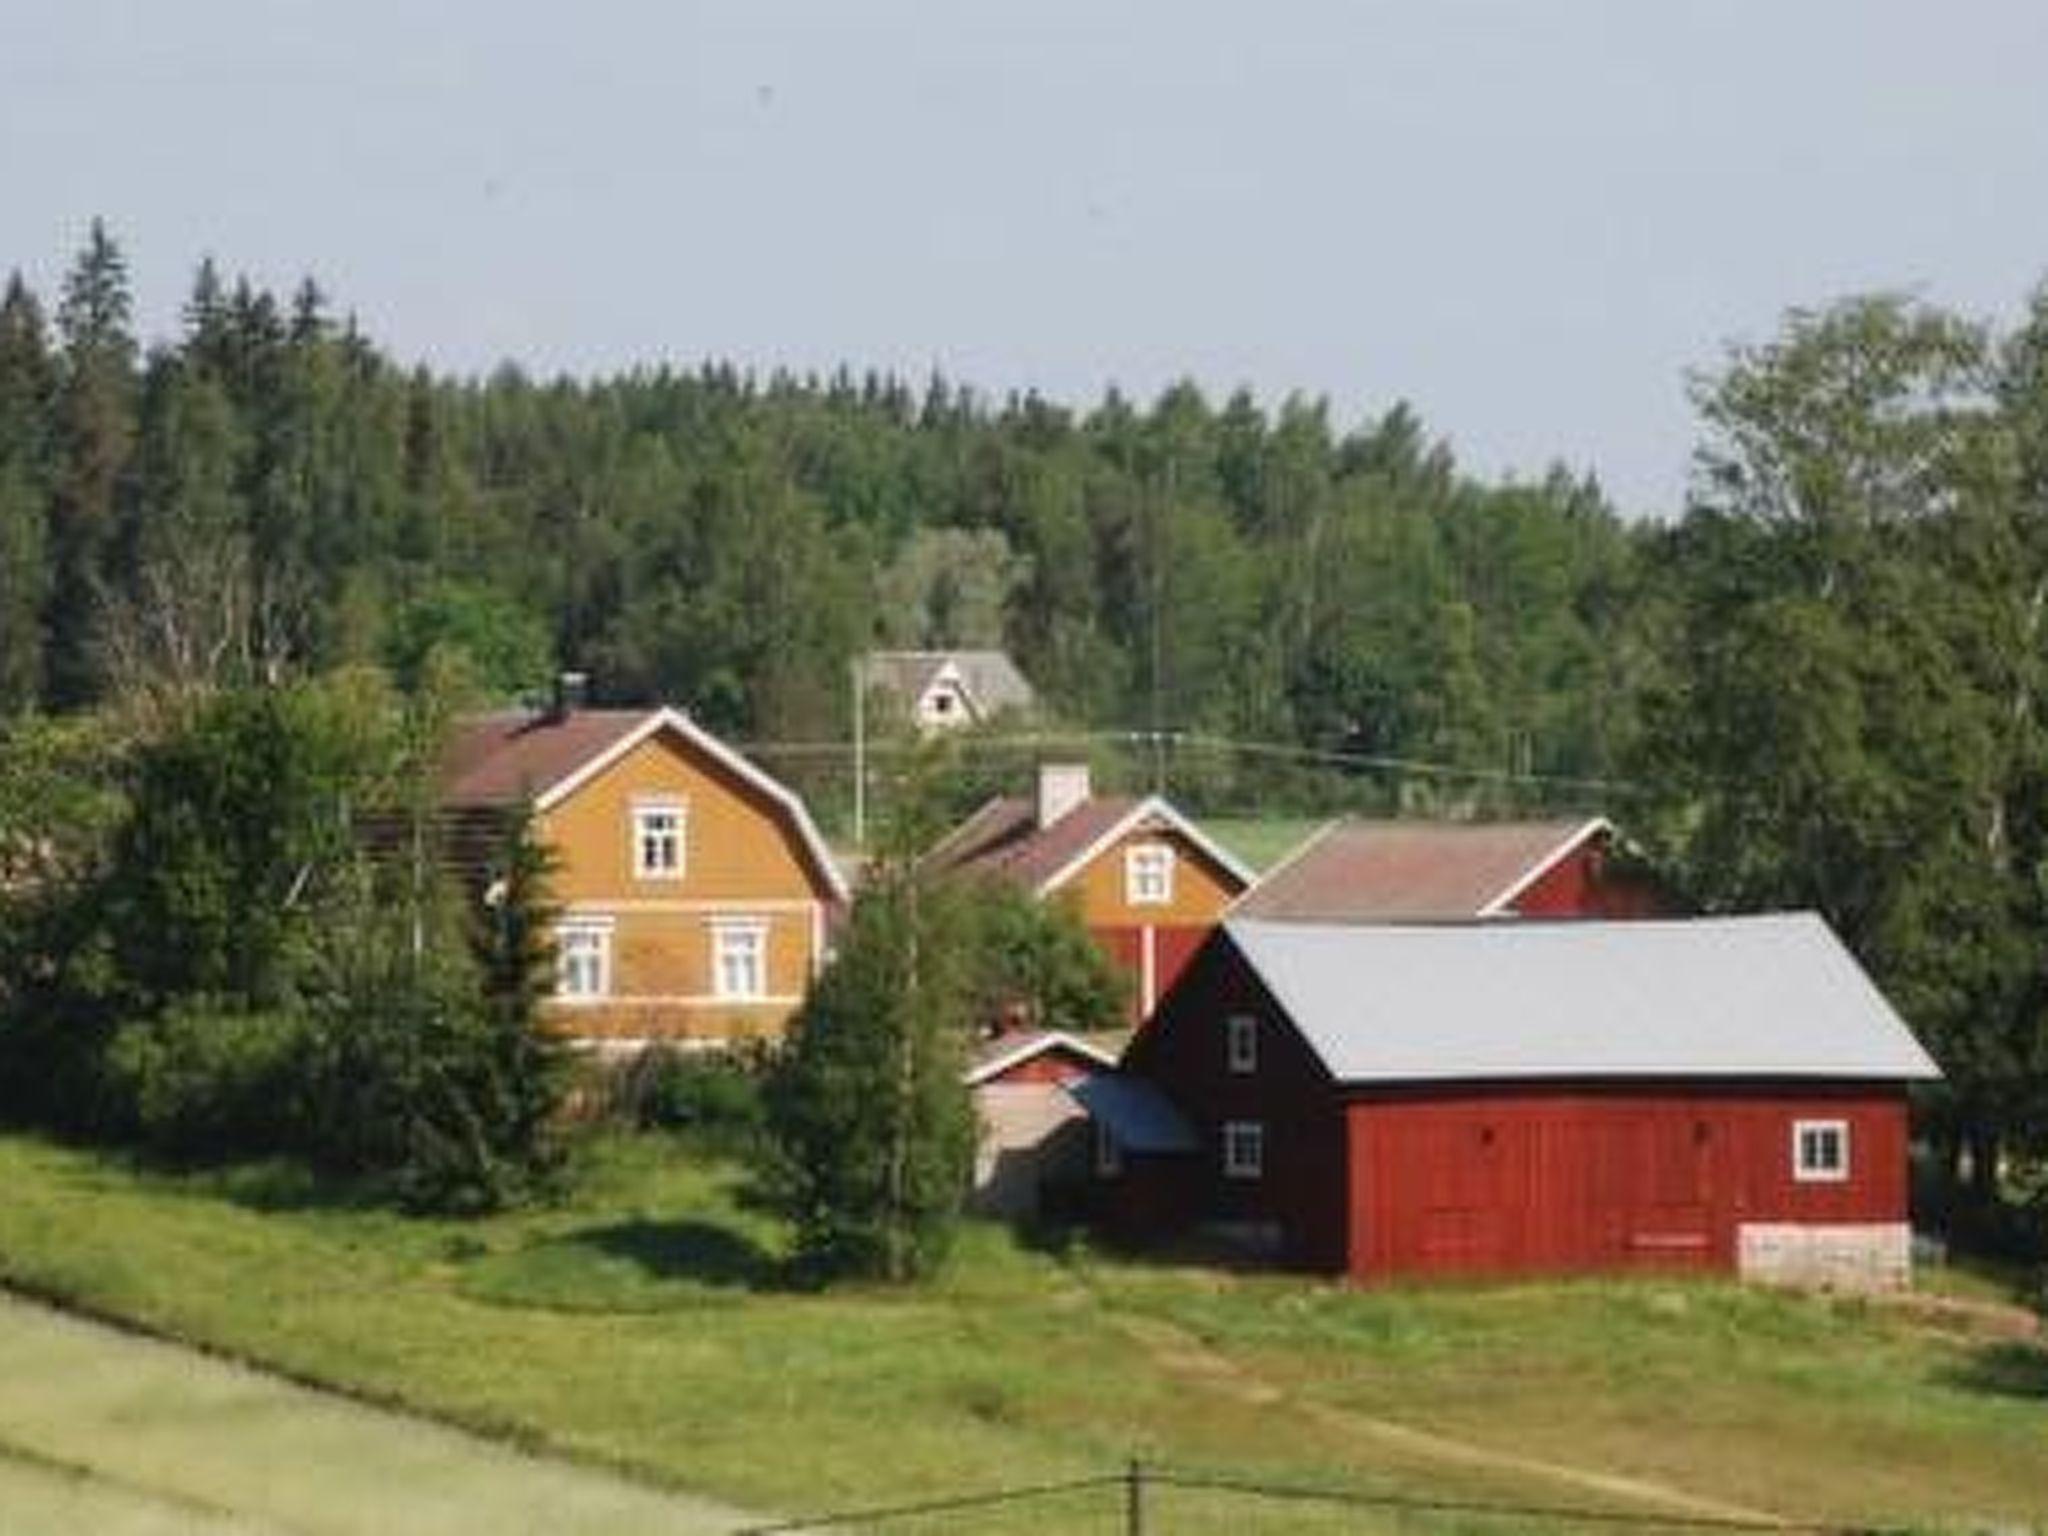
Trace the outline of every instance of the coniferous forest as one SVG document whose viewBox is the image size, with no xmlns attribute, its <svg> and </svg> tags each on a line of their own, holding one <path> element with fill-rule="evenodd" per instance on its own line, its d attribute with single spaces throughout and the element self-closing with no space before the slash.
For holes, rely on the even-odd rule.
<svg viewBox="0 0 2048 1536">
<path fill-rule="evenodd" d="M 584 669 L 600 702 L 676 701 L 804 787 L 832 822 L 846 790 L 852 659 L 874 646 L 1004 646 L 1036 684 L 1058 729 L 1129 751 L 1121 771 L 1160 781 L 1196 813 L 1605 811 L 1703 909 L 1819 908 L 1868 963 L 1950 1072 L 1928 1125 L 1982 1174 L 2004 1149 L 2048 1142 L 2048 294 L 2008 330 L 1884 295 L 1755 322 L 1772 339 L 1698 361 L 1699 446 L 1689 504 L 1653 521 L 1622 521 L 1586 476 L 1481 482 L 1407 408 L 1343 422 L 1319 399 L 1211 398 L 1185 384 L 1148 401 L 983 397 L 938 378 L 758 376 L 721 363 L 662 364 L 610 379 L 452 378 L 402 366 L 310 280 L 285 297 L 203 265 L 171 337 L 137 335 L 126 254 L 98 225 L 53 293 L 10 279 L 0 306 L 0 719 L 150 717 L 169 700 L 376 665 L 410 688 L 435 657 L 459 656 L 484 695 L 535 694 L 558 666 Z M 1022 751 L 978 773 L 1016 772 Z"/>
</svg>

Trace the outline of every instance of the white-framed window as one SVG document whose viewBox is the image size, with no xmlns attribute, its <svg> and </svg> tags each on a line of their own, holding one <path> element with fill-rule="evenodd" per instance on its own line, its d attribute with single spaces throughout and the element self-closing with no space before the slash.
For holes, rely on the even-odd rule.
<svg viewBox="0 0 2048 1536">
<path fill-rule="evenodd" d="M 767 996 L 767 956 L 768 924 L 764 919 L 714 919 L 712 926 L 712 944 L 713 996 L 725 1000 L 754 1000 Z"/>
<path fill-rule="evenodd" d="M 633 865 L 635 877 L 644 880 L 680 880 L 685 876 L 686 858 L 687 808 L 683 801 L 675 799 L 651 800 L 635 801 L 632 814 Z"/>
<path fill-rule="evenodd" d="M 1264 1127 L 1261 1121 L 1227 1121 L 1222 1128 L 1222 1155 L 1224 1176 L 1231 1179 L 1256 1180 L 1263 1177 L 1264 1145 Z"/>
<path fill-rule="evenodd" d="M 1095 1172 L 1098 1177 L 1107 1179 L 1119 1177 L 1123 1170 L 1123 1159 L 1120 1145 L 1107 1125 L 1097 1120 L 1094 1125 Z"/>
<path fill-rule="evenodd" d="M 1792 1153 L 1794 1179 L 1801 1182 L 1841 1182 L 1848 1180 L 1850 1165 L 1849 1127 L 1845 1120 L 1836 1119 L 1822 1120 L 1795 1120 L 1792 1129 Z"/>
<path fill-rule="evenodd" d="M 1170 905 L 1173 899 L 1175 852 L 1171 846 L 1163 843 L 1143 843 L 1128 847 L 1125 856 L 1126 902 L 1131 905 Z"/>
<path fill-rule="evenodd" d="M 566 1000 L 587 1000 L 605 998 L 611 991 L 612 953 L 612 924 L 609 919 L 572 919 L 558 923 L 555 932 L 557 963 L 556 996 Z"/>
<path fill-rule="evenodd" d="M 1257 1070 L 1258 1022 L 1254 1016 L 1241 1014 L 1226 1017 L 1226 1056 L 1228 1071 L 1238 1074 L 1250 1074 Z"/>
</svg>

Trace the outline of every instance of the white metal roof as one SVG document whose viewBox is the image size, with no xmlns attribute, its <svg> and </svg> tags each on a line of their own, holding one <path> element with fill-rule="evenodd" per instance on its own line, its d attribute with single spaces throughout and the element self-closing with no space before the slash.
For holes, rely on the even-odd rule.
<svg viewBox="0 0 2048 1536">
<path fill-rule="evenodd" d="M 1225 929 L 1335 1080 L 1352 1082 L 1619 1077 L 1815 1078 L 1905 1080 L 1939 1077 L 1939 1069 L 1848 951 L 1817 914 L 1796 914 L 1661 921 L 1578 921 L 1382 927 L 1227 920 Z"/>
</svg>

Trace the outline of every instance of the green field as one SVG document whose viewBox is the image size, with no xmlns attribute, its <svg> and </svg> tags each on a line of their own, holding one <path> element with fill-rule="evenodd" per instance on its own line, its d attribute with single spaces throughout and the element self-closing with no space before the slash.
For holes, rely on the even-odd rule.
<svg viewBox="0 0 2048 1536">
<path fill-rule="evenodd" d="M 1203 830 L 1254 870 L 1262 874 L 1293 852 L 1327 823 L 1328 819 L 1274 818 L 1204 818 L 1201 823 Z"/>
<path fill-rule="evenodd" d="M 174 1176 L 24 1138 L 0 1138 L 0 1271 L 13 1283 L 363 1393 L 752 1509 L 809 1510 L 1105 1472 L 1134 1454 L 1165 1463 L 1393 1493 L 1678 1514 L 1751 1513 L 1851 1522 L 1951 1524 L 2048 1519 L 2048 1356 L 2014 1309 L 1938 1296 L 1891 1305 L 1769 1294 L 1718 1283 L 1584 1283 L 1363 1293 L 1310 1281 L 1034 1250 L 995 1228 L 972 1227 L 948 1277 L 928 1290 L 807 1294 L 783 1288 L 780 1230 L 735 1199 L 736 1174 L 657 1141 L 598 1143 L 576 1199 L 557 1208 L 474 1223 L 414 1220 L 332 1201 L 283 1168 Z M 1190 1497 L 1184 1529 L 1313 1529 L 1307 1509 L 1252 1516 Z M 916 1529 L 998 1529 L 983 1519 Z M 1069 1529 L 1111 1519 L 1108 1503 Z"/>
</svg>

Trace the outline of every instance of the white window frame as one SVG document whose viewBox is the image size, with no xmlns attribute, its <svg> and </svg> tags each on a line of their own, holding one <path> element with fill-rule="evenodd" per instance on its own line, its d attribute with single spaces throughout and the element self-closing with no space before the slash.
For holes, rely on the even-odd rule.
<svg viewBox="0 0 2048 1536">
<path fill-rule="evenodd" d="M 1851 1167 L 1851 1143 L 1849 1122 L 1843 1118 L 1794 1120 L 1791 1133 L 1791 1152 L 1794 1181 L 1805 1183 L 1840 1183 L 1849 1180 Z M 1808 1161 L 1808 1137 L 1833 1136 L 1837 1152 L 1836 1160 L 1829 1164 Z"/>
<path fill-rule="evenodd" d="M 1129 845 L 1125 851 L 1125 895 L 1127 904 L 1134 906 L 1167 906 L 1173 902 L 1176 854 L 1171 844 L 1162 842 L 1146 842 Z"/>
<path fill-rule="evenodd" d="M 1228 1179 L 1249 1181 L 1262 1179 L 1264 1167 L 1264 1123 L 1259 1121 L 1232 1120 L 1223 1123 L 1221 1138 L 1223 1174 Z"/>
<path fill-rule="evenodd" d="M 613 978 L 613 922 L 610 918 L 577 916 L 560 920 L 555 927 L 556 968 L 555 999 L 571 1003 L 586 1003 L 602 1001 L 611 995 Z M 592 940 L 588 954 L 594 957 L 594 984 L 588 988 L 570 989 L 574 961 L 572 941 Z"/>
<path fill-rule="evenodd" d="M 635 879 L 646 881 L 679 881 L 685 878 L 688 861 L 688 805 L 686 800 L 674 797 L 637 799 L 633 802 L 631 820 L 632 866 Z M 673 839 L 673 865 L 651 863 L 648 858 L 651 837 L 665 835 L 650 831 L 649 824 L 656 817 L 673 818 L 673 828 L 666 835 Z"/>
<path fill-rule="evenodd" d="M 736 1002 L 762 1001 L 769 996 L 769 922 L 766 918 L 749 917 L 745 918 L 714 918 L 711 923 L 711 994 L 717 1001 Z M 749 955 L 753 967 L 752 988 L 733 988 L 728 985 L 728 962 L 739 958 L 743 954 Z"/>
<path fill-rule="evenodd" d="M 1234 1014 L 1227 1016 L 1225 1023 L 1227 1069 L 1234 1074 L 1251 1074 L 1257 1072 L 1258 1058 L 1258 1018 L 1249 1014 Z"/>
</svg>

